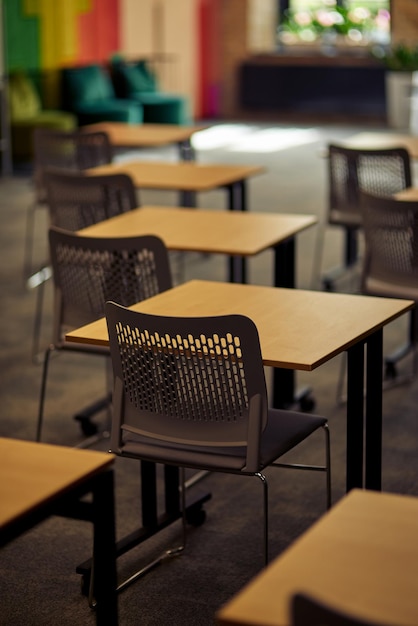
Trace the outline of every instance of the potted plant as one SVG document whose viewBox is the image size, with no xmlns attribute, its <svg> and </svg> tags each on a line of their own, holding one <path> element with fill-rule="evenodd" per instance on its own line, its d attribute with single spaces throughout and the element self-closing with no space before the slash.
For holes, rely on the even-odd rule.
<svg viewBox="0 0 418 626">
<path fill-rule="evenodd" d="M 418 83 L 416 77 L 414 82 L 414 73 L 418 71 L 418 46 L 409 46 L 404 43 L 398 43 L 384 50 L 378 55 L 383 61 L 386 67 L 386 97 L 387 117 L 389 126 L 396 128 L 408 128 L 412 122 L 411 107 L 414 84 L 418 87 Z"/>
</svg>

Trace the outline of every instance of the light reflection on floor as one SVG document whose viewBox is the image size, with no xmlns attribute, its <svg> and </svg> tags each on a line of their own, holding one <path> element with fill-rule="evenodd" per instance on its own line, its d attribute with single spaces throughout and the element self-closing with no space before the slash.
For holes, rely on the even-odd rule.
<svg viewBox="0 0 418 626">
<path fill-rule="evenodd" d="M 260 153 L 280 151 L 289 148 L 316 142 L 320 139 L 319 131 L 315 128 L 302 129 L 298 128 L 261 128 L 256 126 L 235 124 L 220 124 L 195 134 L 192 139 L 194 148 L 198 150 L 222 149 L 232 152 L 245 152 Z"/>
</svg>

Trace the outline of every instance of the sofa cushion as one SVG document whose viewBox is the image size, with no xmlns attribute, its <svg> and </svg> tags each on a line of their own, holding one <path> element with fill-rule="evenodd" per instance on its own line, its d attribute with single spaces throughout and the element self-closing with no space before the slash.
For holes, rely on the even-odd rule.
<svg viewBox="0 0 418 626">
<path fill-rule="evenodd" d="M 12 122 L 34 117 L 41 111 L 41 102 L 40 97 L 33 83 L 25 73 L 21 72 L 17 72 L 10 75 L 9 80 L 9 87 L 8 91 L 9 97 L 9 106 L 10 118 Z"/>
<path fill-rule="evenodd" d="M 41 127 L 67 131 L 74 130 L 77 126 L 77 117 L 71 113 L 55 110 L 44 110 L 31 117 L 30 117 L 13 122 L 13 126 L 30 127 Z"/>
<path fill-rule="evenodd" d="M 120 71 L 125 79 L 127 95 L 138 92 L 155 92 L 156 88 L 156 82 L 139 66 L 121 65 Z"/>
<path fill-rule="evenodd" d="M 134 94 L 145 92 L 155 92 L 158 88 L 156 77 L 151 71 L 145 61 L 141 61 L 134 64 L 128 64 L 122 61 L 119 61 L 113 64 L 112 74 L 118 90 L 122 97 L 130 97 Z"/>
<path fill-rule="evenodd" d="M 77 126 L 77 120 L 76 116 L 70 113 L 57 110 L 44 110 L 39 112 L 34 116 L 19 120 L 16 120 L 11 123 L 11 139 L 12 155 L 13 161 L 31 161 L 33 158 L 33 133 L 35 128 L 44 128 L 63 131 L 73 131 Z"/>
<path fill-rule="evenodd" d="M 115 94 L 111 80 L 105 70 L 98 65 L 90 65 L 88 66 L 73 68 L 67 68 L 63 70 L 63 79 L 65 83 L 65 94 L 74 104 L 74 109 L 77 109 L 79 105 L 92 102 L 114 98 Z"/>
</svg>

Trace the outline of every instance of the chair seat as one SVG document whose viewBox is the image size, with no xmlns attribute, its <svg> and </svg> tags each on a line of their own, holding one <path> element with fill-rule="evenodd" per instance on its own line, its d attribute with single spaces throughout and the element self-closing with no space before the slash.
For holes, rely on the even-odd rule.
<svg viewBox="0 0 418 626">
<path fill-rule="evenodd" d="M 122 456 L 154 460 L 158 458 L 159 462 L 199 469 L 238 472 L 243 471 L 245 465 L 246 451 L 244 447 L 181 446 L 177 443 L 166 442 L 162 445 L 160 440 L 131 433 L 124 443 L 121 452 Z M 326 419 L 320 416 L 296 412 L 271 409 L 268 414 L 268 422 L 261 439 L 260 450 L 260 471 L 298 444 L 320 427 L 326 424 Z"/>
</svg>

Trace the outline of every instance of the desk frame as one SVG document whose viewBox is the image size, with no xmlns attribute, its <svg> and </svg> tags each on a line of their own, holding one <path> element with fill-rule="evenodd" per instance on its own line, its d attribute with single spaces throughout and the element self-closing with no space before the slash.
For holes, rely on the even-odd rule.
<svg viewBox="0 0 418 626">
<path fill-rule="evenodd" d="M 157 509 L 157 464 L 149 461 L 140 461 L 141 485 L 141 500 L 142 526 L 121 539 L 116 544 L 116 557 L 120 556 L 147 540 L 182 517 L 180 502 L 180 469 L 176 466 L 164 465 L 164 510 L 159 516 Z M 211 499 L 211 493 L 197 493 L 192 497 L 187 493 L 186 518 L 191 525 L 199 525 L 204 521 L 205 515 L 201 505 Z M 163 552 L 160 556 L 146 565 L 138 572 L 115 588 L 117 592 L 121 591 L 166 559 L 168 554 Z M 78 566 L 75 571 L 83 576 L 82 589 L 85 594 L 89 593 L 93 560 L 89 558 Z"/>
<path fill-rule="evenodd" d="M 91 522 L 93 526 L 93 549 L 95 568 L 94 587 L 93 591 L 96 602 L 96 623 L 100 626 L 118 625 L 116 586 L 115 510 L 114 503 L 114 474 L 113 469 L 107 468 L 86 479 L 80 485 L 71 488 L 65 493 L 47 502 L 16 520 L 0 528 L 0 547 L 4 545 L 49 517 L 55 515 Z M 92 502 L 80 501 L 84 495 L 92 493 Z"/>
</svg>

